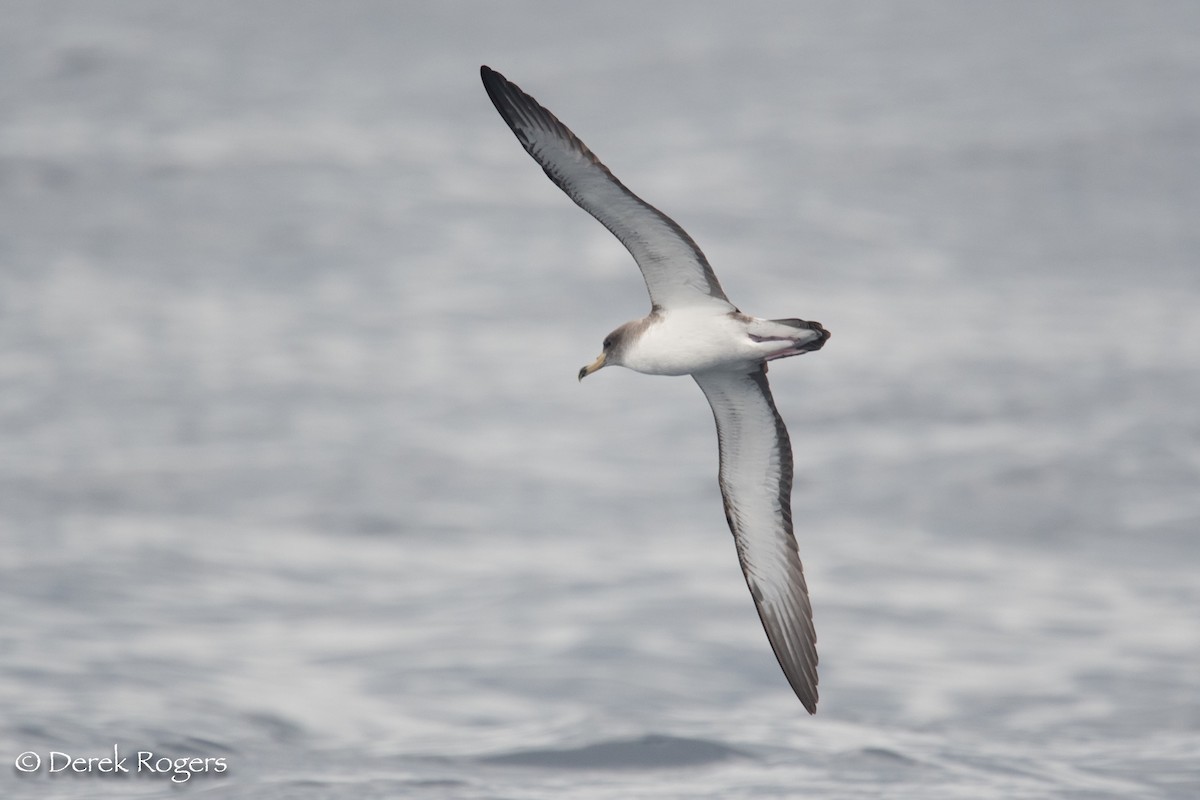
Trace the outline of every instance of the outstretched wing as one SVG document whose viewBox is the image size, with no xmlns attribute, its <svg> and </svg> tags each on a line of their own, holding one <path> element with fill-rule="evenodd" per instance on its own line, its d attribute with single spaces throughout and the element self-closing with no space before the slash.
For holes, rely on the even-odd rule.
<svg viewBox="0 0 1200 800">
<path fill-rule="evenodd" d="M 719 480 L 726 514 L 746 580 L 773 650 L 793 690 L 810 713 L 815 713 L 818 691 L 816 639 L 810 601 L 793 531 L 790 501 L 793 472 L 792 452 L 787 431 L 774 403 L 763 366 L 749 373 L 711 371 L 693 375 L 712 407 L 718 434 L 720 457 Z"/>
<path fill-rule="evenodd" d="M 654 307 L 663 308 L 692 305 L 715 304 L 734 310 L 701 250 L 678 224 L 626 188 L 566 126 L 534 99 L 499 73 L 483 65 L 481 73 L 484 85 L 494 105 L 526 150 L 541 166 L 550 179 L 576 203 L 599 221 L 621 241 L 633 256 L 642 272 Z"/>
</svg>

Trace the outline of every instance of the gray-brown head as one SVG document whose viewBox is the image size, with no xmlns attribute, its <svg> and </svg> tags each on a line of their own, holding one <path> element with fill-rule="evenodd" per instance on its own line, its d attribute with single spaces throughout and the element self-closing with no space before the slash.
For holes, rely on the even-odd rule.
<svg viewBox="0 0 1200 800">
<path fill-rule="evenodd" d="M 606 336 L 603 342 L 603 350 L 596 360 L 580 369 L 578 376 L 579 381 L 606 366 L 623 366 L 623 358 L 631 341 L 640 333 L 645 321 L 640 319 L 622 325 Z"/>
</svg>

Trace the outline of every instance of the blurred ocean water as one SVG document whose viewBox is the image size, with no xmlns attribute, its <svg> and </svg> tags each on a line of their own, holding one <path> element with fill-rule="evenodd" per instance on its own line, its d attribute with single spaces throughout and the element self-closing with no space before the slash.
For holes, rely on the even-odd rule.
<svg viewBox="0 0 1200 800">
<path fill-rule="evenodd" d="M 1200 8 L 1188 3 L 654 3 L 120 3 L 4 2 L 0 42 L 0 668 L 0 794 L 5 797 L 468 798 L 632 797 L 1193 798 L 1200 794 L 1200 176 Z M 612 371 L 575 383 L 606 331 L 646 310 L 642 281 L 620 245 L 553 187 L 513 140 L 478 83 L 481 62 L 499 69 L 553 110 L 634 190 L 678 220 L 704 248 L 732 299 L 752 314 L 820 319 L 834 334 L 824 351 L 774 366 L 770 377 L 796 449 L 795 517 L 820 635 L 822 704 L 810 719 L 789 691 L 757 622 L 720 509 L 711 414 L 693 383 Z M 62 759 L 114 753 L 166 766 L 118 776 L 60 770 Z M 211 759 L 181 786 L 171 783 L 171 759 Z"/>
</svg>

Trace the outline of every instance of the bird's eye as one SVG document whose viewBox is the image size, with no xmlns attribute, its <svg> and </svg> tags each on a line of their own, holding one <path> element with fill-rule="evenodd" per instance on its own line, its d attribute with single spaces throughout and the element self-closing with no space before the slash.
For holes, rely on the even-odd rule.
<svg viewBox="0 0 1200 800">
<path fill-rule="evenodd" d="M 603 342 L 603 348 L 607 350 L 611 347 L 612 343 L 612 337 L 607 337 Z"/>
</svg>

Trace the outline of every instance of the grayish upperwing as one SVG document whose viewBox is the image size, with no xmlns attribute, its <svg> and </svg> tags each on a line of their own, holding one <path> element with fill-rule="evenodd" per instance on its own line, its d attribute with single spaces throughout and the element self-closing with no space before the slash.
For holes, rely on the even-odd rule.
<svg viewBox="0 0 1200 800">
<path fill-rule="evenodd" d="M 734 310 L 701 250 L 679 225 L 627 189 L 566 126 L 534 99 L 499 73 L 483 65 L 481 72 L 483 83 L 495 107 L 527 151 L 542 167 L 551 180 L 582 208 L 598 220 L 621 241 L 633 256 L 642 272 L 653 306 L 657 308 L 717 304 L 728 310 Z"/>
</svg>

